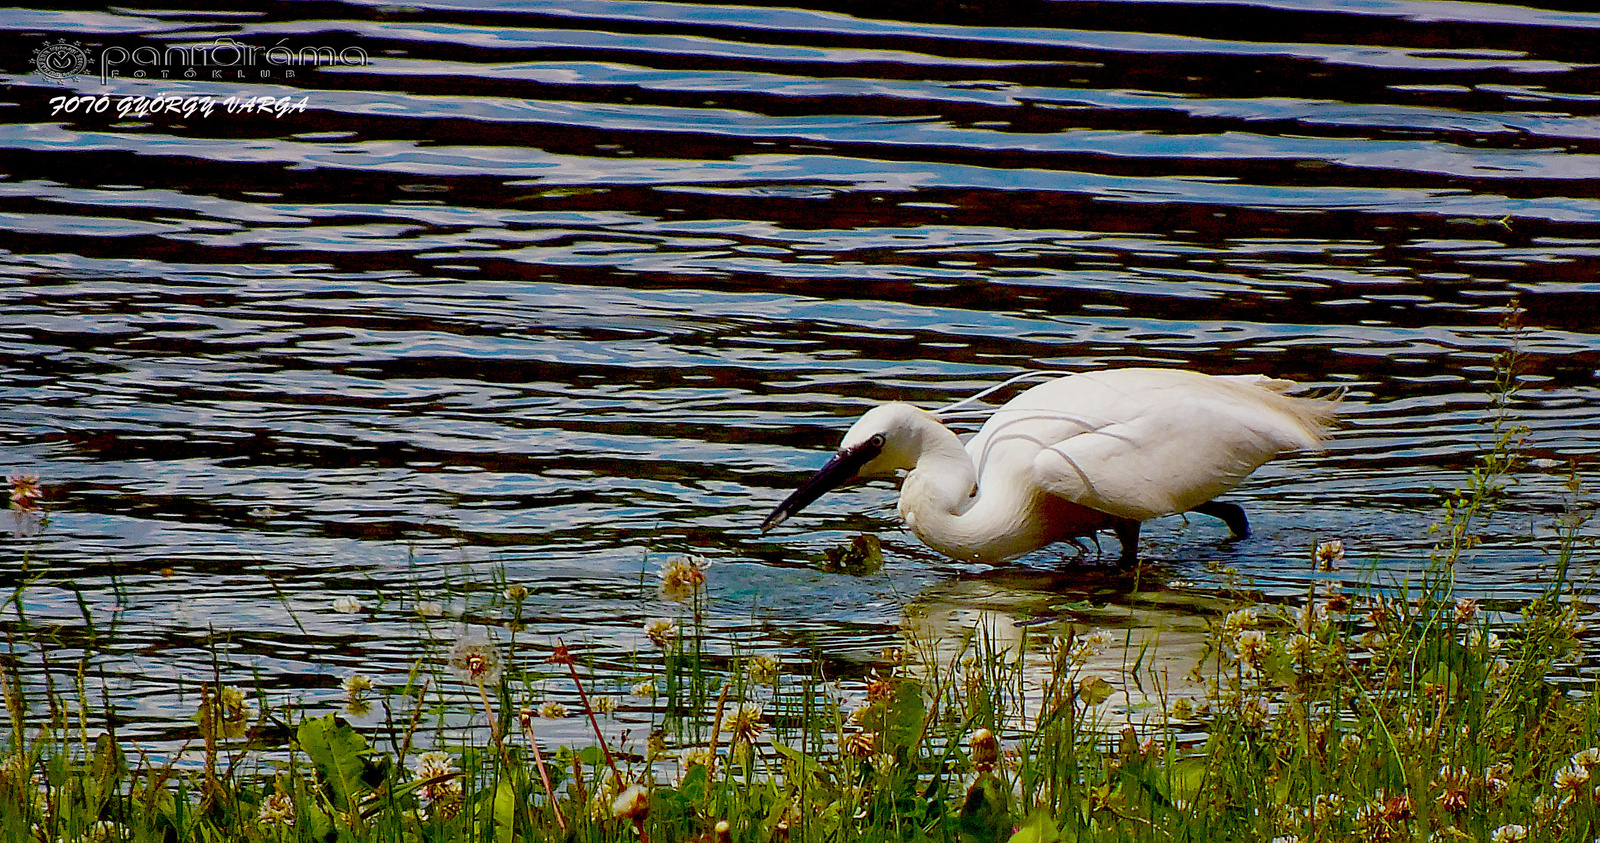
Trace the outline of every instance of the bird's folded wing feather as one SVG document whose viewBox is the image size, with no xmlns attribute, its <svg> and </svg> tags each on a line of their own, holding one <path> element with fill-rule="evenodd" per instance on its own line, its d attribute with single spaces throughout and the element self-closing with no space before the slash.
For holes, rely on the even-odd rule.
<svg viewBox="0 0 1600 843">
<path fill-rule="evenodd" d="M 1073 396 L 1091 411 L 1082 418 L 1097 417 L 1103 422 L 1063 426 L 1057 439 L 1042 443 L 1032 463 L 1037 484 L 1047 492 L 1103 512 L 1140 520 L 1186 511 L 1233 488 L 1264 462 L 1285 451 L 1318 447 L 1322 424 L 1330 416 L 1329 403 L 1280 395 L 1288 383 L 1255 376 L 1211 377 L 1196 374 L 1148 370 L 1122 379 L 1072 385 Z"/>
</svg>

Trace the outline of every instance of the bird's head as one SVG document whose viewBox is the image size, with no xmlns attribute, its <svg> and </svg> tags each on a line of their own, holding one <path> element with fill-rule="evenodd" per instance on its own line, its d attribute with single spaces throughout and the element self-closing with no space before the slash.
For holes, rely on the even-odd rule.
<svg viewBox="0 0 1600 843">
<path fill-rule="evenodd" d="M 931 414 L 908 404 L 893 403 L 876 407 L 865 414 L 848 431 L 834 457 L 773 510 L 762 524 L 761 531 L 765 533 L 831 490 L 854 479 L 867 479 L 894 475 L 898 470 L 914 468 L 922 449 L 923 433 L 929 424 L 943 428 Z"/>
</svg>

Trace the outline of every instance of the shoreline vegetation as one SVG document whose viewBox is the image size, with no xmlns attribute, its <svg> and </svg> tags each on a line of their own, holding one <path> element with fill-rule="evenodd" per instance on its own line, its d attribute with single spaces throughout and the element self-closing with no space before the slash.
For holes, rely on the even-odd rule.
<svg viewBox="0 0 1600 843">
<path fill-rule="evenodd" d="M 1182 682 L 1151 666 L 1148 650 L 1124 647 L 1120 671 L 1103 669 L 1118 644 L 1102 632 L 1043 633 L 1001 643 L 977 629 L 958 642 L 908 641 L 865 681 L 835 682 L 814 664 L 782 663 L 762 654 L 712 654 L 702 645 L 710 566 L 692 557 L 666 563 L 652 588 L 682 611 L 643 628 L 656 650 L 627 694 L 614 693 L 565 642 L 517 642 L 525 587 L 498 583 L 515 620 L 463 634 L 392 687 L 355 673 L 345 680 L 342 711 L 305 709 L 232 684 L 209 683 L 200 694 L 190 744 L 204 760 L 192 767 L 154 760 L 116 736 L 111 716 L 91 710 L 89 648 L 78 665 L 45 664 L 45 677 L 72 676 L 41 699 L 25 697 L 20 662 L 46 652 L 28 645 L 21 584 L 10 598 L 10 654 L 0 669 L 6 727 L 0 748 L 0 835 L 11 841 L 570 841 L 1074 843 L 1093 841 L 1479 841 L 1592 841 L 1600 831 L 1600 698 L 1591 679 L 1572 679 L 1585 658 L 1586 591 L 1574 576 L 1594 537 L 1584 532 L 1594 507 L 1573 473 L 1568 504 L 1554 526 L 1548 589 L 1524 604 L 1458 598 L 1454 578 L 1519 467 L 1525 430 L 1510 417 L 1516 349 L 1498 361 L 1491 444 L 1463 489 L 1446 497 L 1427 568 L 1415 581 L 1348 587 L 1313 574 L 1345 565 L 1341 542 L 1323 541 L 1302 559 L 1312 584 L 1297 602 L 1242 602 L 1210 620 L 1203 654 Z M 45 490 L 36 477 L 12 476 L 10 504 L 18 535 L 43 531 Z M 653 730 L 642 748 L 619 745 L 605 725 L 623 699 L 651 706 Z M 582 747 L 540 746 L 539 723 L 566 716 L 586 719 L 595 739 Z M 582 710 L 528 704 L 530 683 L 572 683 Z M 450 731 L 445 709 L 488 727 Z M 1107 704 L 1115 692 L 1136 686 L 1124 709 Z M 843 554 L 871 554 L 868 541 Z"/>
</svg>

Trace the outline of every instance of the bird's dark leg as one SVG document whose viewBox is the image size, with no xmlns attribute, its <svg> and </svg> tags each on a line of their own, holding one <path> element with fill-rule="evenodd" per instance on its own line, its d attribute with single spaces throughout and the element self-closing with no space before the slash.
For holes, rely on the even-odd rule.
<svg viewBox="0 0 1600 843">
<path fill-rule="evenodd" d="M 1248 520 L 1242 508 L 1236 504 L 1212 500 L 1194 507 L 1191 511 L 1214 517 L 1223 521 L 1229 528 L 1234 538 L 1246 538 L 1249 534 Z"/>
<path fill-rule="evenodd" d="M 1118 564 L 1125 567 L 1137 563 L 1138 543 L 1138 538 L 1140 530 L 1140 521 L 1120 518 L 1113 521 L 1112 528 L 1121 545 L 1121 554 L 1118 560 Z"/>
</svg>

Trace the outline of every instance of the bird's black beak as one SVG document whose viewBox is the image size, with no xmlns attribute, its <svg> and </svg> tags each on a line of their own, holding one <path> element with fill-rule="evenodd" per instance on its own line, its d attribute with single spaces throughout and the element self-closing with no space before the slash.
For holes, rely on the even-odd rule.
<svg viewBox="0 0 1600 843">
<path fill-rule="evenodd" d="M 847 450 L 841 451 L 774 509 L 761 525 L 761 533 L 765 533 L 805 507 L 827 492 L 855 477 L 860 468 L 873 459 L 882 451 L 881 437 L 876 437 Z"/>
</svg>

